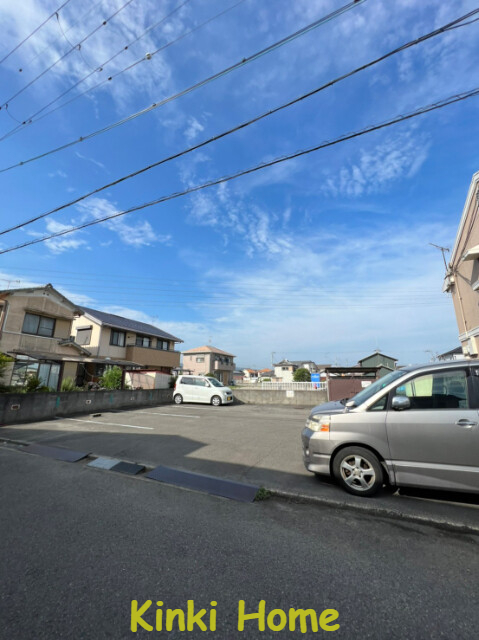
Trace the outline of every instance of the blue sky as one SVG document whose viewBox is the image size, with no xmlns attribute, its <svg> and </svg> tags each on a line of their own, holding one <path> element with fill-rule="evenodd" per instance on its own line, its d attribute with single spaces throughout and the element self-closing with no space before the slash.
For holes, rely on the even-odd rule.
<svg viewBox="0 0 479 640">
<path fill-rule="evenodd" d="M 473 99 L 201 192 L 1 256 L 0 285 L 5 288 L 50 283 L 77 303 L 150 322 L 184 339 L 184 350 L 209 343 L 237 355 L 237 364 L 261 368 L 284 357 L 350 365 L 377 348 L 405 363 L 419 362 L 459 344 L 451 298 L 442 293 L 443 266 L 441 254 L 427 243 L 452 247 L 471 177 L 478 168 L 479 97 Z M 367 0 L 340 17 L 228 75 L 105 134 L 1 175 L 1 230 L 50 209 L 277 106 L 477 7 L 474 1 L 410 0 Z M 0 238 L 2 249 L 119 211 L 390 118 L 478 85 L 479 22 L 434 38 L 240 132 Z M 342 5 L 334 0 L 244 0 L 235 8 L 126 72 L 1 141 L 1 169 L 90 133 L 169 96 L 262 49 Z M 9 99 L 122 5 L 125 0 L 73 0 L 0 66 L 0 101 L 9 106 L 0 110 L 1 137 L 99 66 L 183 1 L 134 0 L 104 27 L 17 97 Z M 62 99 L 67 100 L 173 40 L 233 4 L 236 0 L 192 0 Z M 0 18 L 3 33 L 0 59 L 59 6 L 60 2 L 0 0 Z"/>
</svg>

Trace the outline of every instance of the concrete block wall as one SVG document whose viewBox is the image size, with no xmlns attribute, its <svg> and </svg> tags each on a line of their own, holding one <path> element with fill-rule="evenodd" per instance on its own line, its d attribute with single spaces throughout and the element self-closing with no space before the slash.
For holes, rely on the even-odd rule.
<svg viewBox="0 0 479 640">
<path fill-rule="evenodd" d="M 137 407 L 148 406 L 172 402 L 172 389 L 153 389 L 151 390 L 112 390 L 81 392 L 10 394 L 0 394 L 0 426 L 20 423 L 42 421 L 75 414 L 92 413 Z"/>
<path fill-rule="evenodd" d="M 323 390 L 296 390 L 292 391 L 276 390 L 268 390 L 244 388 L 233 388 L 234 399 L 242 403 L 253 404 L 292 405 L 297 406 L 312 407 L 328 401 L 327 392 Z"/>
</svg>

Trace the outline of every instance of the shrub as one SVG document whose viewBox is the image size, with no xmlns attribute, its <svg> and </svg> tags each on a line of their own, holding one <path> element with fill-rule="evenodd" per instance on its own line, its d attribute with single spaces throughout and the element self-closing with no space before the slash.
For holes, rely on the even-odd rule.
<svg viewBox="0 0 479 640">
<path fill-rule="evenodd" d="M 74 380 L 70 377 L 64 378 L 61 384 L 61 391 L 63 392 L 82 391 L 81 387 L 76 386 Z"/>
<path fill-rule="evenodd" d="M 47 392 L 51 391 L 49 387 L 44 385 L 39 377 L 34 375 L 28 376 L 25 386 L 25 393 L 40 392 Z"/>
<path fill-rule="evenodd" d="M 122 389 L 122 369 L 117 366 L 113 366 L 112 368 L 108 369 L 100 379 L 100 383 L 101 387 L 108 389 Z"/>
<path fill-rule="evenodd" d="M 310 382 L 311 380 L 311 376 L 309 371 L 305 368 L 299 368 L 294 372 L 293 377 L 293 381 L 298 382 Z"/>
</svg>

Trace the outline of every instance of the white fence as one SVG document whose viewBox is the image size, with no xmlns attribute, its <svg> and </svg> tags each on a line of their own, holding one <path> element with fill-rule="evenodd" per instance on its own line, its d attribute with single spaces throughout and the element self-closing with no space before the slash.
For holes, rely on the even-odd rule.
<svg viewBox="0 0 479 640">
<path fill-rule="evenodd" d="M 327 390 L 327 382 L 321 382 L 317 383 L 315 382 L 264 382 L 256 386 L 264 390 L 323 390 Z"/>
<path fill-rule="evenodd" d="M 131 371 L 127 371 L 125 375 L 125 382 L 131 389 L 168 389 L 170 384 L 171 376 L 166 374 L 152 370 L 150 371 L 137 371 L 133 370 Z"/>
</svg>

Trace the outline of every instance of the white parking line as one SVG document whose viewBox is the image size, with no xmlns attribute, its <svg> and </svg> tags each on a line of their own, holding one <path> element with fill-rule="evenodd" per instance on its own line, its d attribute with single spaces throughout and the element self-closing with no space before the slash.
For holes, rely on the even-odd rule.
<svg viewBox="0 0 479 640">
<path fill-rule="evenodd" d="M 182 414 L 163 413 L 155 412 L 141 411 L 142 414 L 155 415 L 167 416 L 172 417 L 178 417 L 193 418 L 197 419 L 201 416 L 197 416 Z"/>
<path fill-rule="evenodd" d="M 118 423 L 113 423 L 97 421 L 89 420 L 77 419 L 67 418 L 63 418 L 63 420 L 75 421 L 79 422 L 88 423 L 92 423 L 104 425 L 114 426 L 118 426 L 131 428 L 149 430 L 153 430 L 153 428 L 149 427 L 130 425 Z"/>
</svg>

